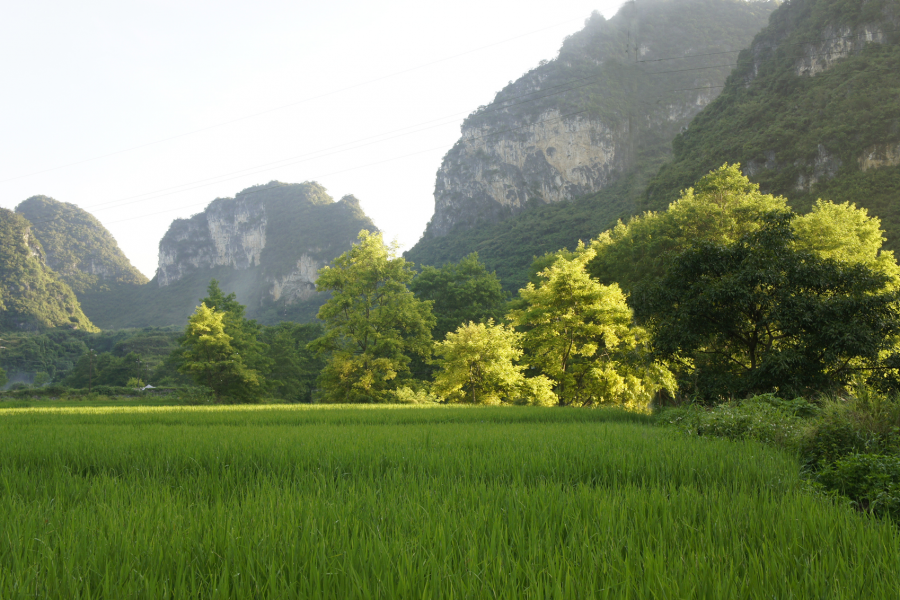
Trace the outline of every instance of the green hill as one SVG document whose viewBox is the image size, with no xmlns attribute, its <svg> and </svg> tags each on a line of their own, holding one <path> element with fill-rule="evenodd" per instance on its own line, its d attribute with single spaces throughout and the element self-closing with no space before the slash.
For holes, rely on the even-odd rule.
<svg viewBox="0 0 900 600">
<path fill-rule="evenodd" d="M 685 132 L 674 140 L 674 158 L 657 173 L 642 200 L 641 208 L 659 210 L 675 199 L 682 189 L 725 162 L 742 164 L 744 173 L 765 192 L 784 195 L 797 210 L 808 210 L 817 198 L 854 202 L 881 219 L 888 238 L 886 249 L 900 250 L 900 4 L 895 0 L 791 0 L 772 14 L 770 25 L 756 36 L 751 48 L 741 53 L 721 95 L 697 116 Z"/>
<path fill-rule="evenodd" d="M 422 239 L 404 256 L 417 263 L 439 265 L 477 251 L 489 269 L 495 270 L 509 290 L 524 285 L 532 257 L 596 236 L 620 216 L 633 214 L 648 181 L 671 156 L 671 141 L 720 90 L 732 68 L 733 58 L 766 23 L 776 3 L 733 0 L 649 0 L 625 5 L 608 21 L 595 12 L 582 30 L 566 38 L 556 59 L 544 62 L 499 92 L 493 102 L 476 110 L 463 122 L 461 139 L 447 152 L 435 181 L 435 213 Z"/>
<path fill-rule="evenodd" d="M 77 328 L 87 331 L 97 330 L 81 309 L 78 300 L 70 287 L 57 276 L 45 263 L 45 252 L 32 230 L 31 224 L 24 217 L 6 209 L 0 209 L 0 331 L 36 331 L 57 327 Z"/>
<path fill-rule="evenodd" d="M 247 316 L 267 325 L 281 321 L 311 321 L 326 298 L 314 290 L 317 270 L 348 249 L 362 229 L 378 230 L 364 213 L 355 197 L 347 196 L 336 203 L 321 185 L 311 182 L 296 184 L 271 182 L 243 190 L 233 198 L 219 198 L 210 203 L 205 210 L 188 219 L 176 219 L 160 242 L 159 266 L 154 279 L 145 285 L 123 284 L 111 290 L 85 293 L 85 304 L 93 307 L 96 313 L 95 322 L 105 328 L 184 325 L 206 291 L 211 279 L 217 279 L 223 291 L 236 293 L 239 302 L 247 306 Z"/>
</svg>

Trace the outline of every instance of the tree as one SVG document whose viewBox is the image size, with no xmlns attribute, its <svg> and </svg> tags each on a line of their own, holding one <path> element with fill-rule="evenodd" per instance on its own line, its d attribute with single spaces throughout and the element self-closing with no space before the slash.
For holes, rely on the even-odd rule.
<svg viewBox="0 0 900 600">
<path fill-rule="evenodd" d="M 489 319 L 498 321 L 502 318 L 504 305 L 508 297 L 495 273 L 489 272 L 483 263 L 479 261 L 478 254 L 473 252 L 457 263 L 448 263 L 439 268 L 425 265 L 408 286 L 419 299 L 431 301 L 436 323 L 432 333 L 435 340 L 443 340 L 447 333 L 468 322 L 484 323 Z"/>
<path fill-rule="evenodd" d="M 389 393 L 408 377 L 410 354 L 429 355 L 431 348 L 430 332 L 435 323 L 430 302 L 417 299 L 407 287 L 414 274 L 411 264 L 396 255 L 396 246 L 385 246 L 381 234 L 363 230 L 351 249 L 334 260 L 334 264 L 319 271 L 317 291 L 331 291 L 332 296 L 320 309 L 318 316 L 325 323 L 325 334 L 311 344 L 318 353 L 329 356 L 320 378 L 326 400 L 338 402 L 387 402 L 391 397 Z"/>
<path fill-rule="evenodd" d="M 464 402 L 486 404 L 498 404 L 504 401 L 522 401 L 533 404 L 550 404 L 556 401 L 549 380 L 542 376 L 529 381 L 523 376 L 524 365 L 517 365 L 516 361 L 521 357 L 520 343 L 522 335 L 510 327 L 495 324 L 491 318 L 485 323 L 470 322 L 447 334 L 443 341 L 436 343 L 435 353 L 440 357 L 436 362 L 440 367 L 432 387 L 433 392 L 442 398 L 452 402 Z"/>
<path fill-rule="evenodd" d="M 537 286 L 531 283 L 519 292 L 525 308 L 512 311 L 509 318 L 526 332 L 523 338 L 529 364 L 537 367 L 555 383 L 560 405 L 588 405 L 605 402 L 622 402 L 637 407 L 646 406 L 657 391 L 674 383 L 667 370 L 659 365 L 653 366 L 642 354 L 639 341 L 642 331 L 632 324 L 632 313 L 618 285 L 602 285 L 587 274 L 586 266 L 595 256 L 595 250 L 580 244 L 574 253 L 561 253 L 553 264 L 539 274 L 543 281 Z"/>
<path fill-rule="evenodd" d="M 267 353 L 268 349 L 265 344 L 257 340 L 262 327 L 254 320 L 248 320 L 245 316 L 246 307 L 237 301 L 236 294 L 232 292 L 226 295 L 220 288 L 217 280 L 212 279 L 207 289 L 207 297 L 200 300 L 201 304 L 224 314 L 223 320 L 224 332 L 231 337 L 231 345 L 242 357 L 245 365 L 262 373 L 268 372 L 271 368 L 271 362 Z"/>
<path fill-rule="evenodd" d="M 633 218 L 625 225 L 621 221 L 612 229 L 603 233 L 592 243 L 596 256 L 588 266 L 589 273 L 603 283 L 617 283 L 628 293 L 663 276 L 672 258 L 695 242 L 708 241 L 719 243 L 730 243 L 759 228 L 761 216 L 775 210 L 787 210 L 786 198 L 764 194 L 740 172 L 740 166 L 726 164 L 703 177 L 693 187 L 682 191 L 680 198 L 669 205 L 666 211 L 657 213 L 649 212 Z"/>
<path fill-rule="evenodd" d="M 694 187 L 684 190 L 678 200 L 670 204 L 665 212 L 648 212 L 601 234 L 591 245 L 598 254 L 587 267 L 591 275 L 604 283 L 617 282 L 628 294 L 632 294 L 642 286 L 652 285 L 662 277 L 676 256 L 696 243 L 731 244 L 762 227 L 767 215 L 773 212 L 790 212 L 786 198 L 760 193 L 758 185 L 752 183 L 740 172 L 740 165 L 726 164 L 700 179 Z M 849 203 L 839 204 L 818 200 L 811 212 L 791 221 L 795 235 L 793 244 L 820 257 L 866 265 L 888 276 L 895 286 L 900 286 L 900 271 L 892 252 L 881 250 L 884 236 L 879 219 L 868 216 L 867 211 Z M 535 264 L 548 265 L 546 256 Z"/>
<path fill-rule="evenodd" d="M 278 397 L 293 402 L 312 402 L 317 377 L 324 366 L 322 358 L 308 348 L 308 343 L 322 335 L 324 330 L 319 323 L 305 324 L 283 322 L 274 327 L 262 327 L 260 335 L 261 340 L 268 345 L 268 352 L 273 364 L 268 383 Z"/>
<path fill-rule="evenodd" d="M 214 392 L 216 401 L 220 402 L 227 398 L 242 400 L 251 399 L 261 388 L 261 379 L 258 373 L 245 364 L 243 358 L 232 345 L 232 337 L 225 333 L 225 319 L 226 313 L 217 311 L 201 303 L 190 318 L 181 343 L 181 371 L 191 375 L 198 384 L 205 386 Z"/>
<path fill-rule="evenodd" d="M 1 368 L 0 369 L 0 388 L 4 387 L 8 382 L 8 377 L 5 370 Z"/>
<path fill-rule="evenodd" d="M 793 219 L 792 226 L 795 236 L 793 244 L 798 249 L 813 253 L 822 258 L 828 258 L 851 264 L 862 264 L 888 277 L 888 283 L 894 287 L 900 287 L 900 269 L 892 251 L 882 251 L 882 246 L 886 239 L 879 218 L 868 216 L 868 211 L 848 202 L 837 204 L 819 199 L 810 212 Z"/>
<path fill-rule="evenodd" d="M 694 383 L 694 392 L 708 399 L 775 391 L 800 394 L 831 389 L 845 384 L 854 372 L 883 369 L 883 357 L 892 352 L 894 341 L 900 332 L 899 293 L 885 288 L 888 277 L 864 265 L 836 261 L 799 248 L 791 225 L 795 215 L 787 212 L 773 212 L 764 219 L 761 228 L 732 243 L 699 242 L 675 258 L 664 279 L 635 301 L 654 333 L 654 348 L 660 358 L 679 359 Z"/>
</svg>

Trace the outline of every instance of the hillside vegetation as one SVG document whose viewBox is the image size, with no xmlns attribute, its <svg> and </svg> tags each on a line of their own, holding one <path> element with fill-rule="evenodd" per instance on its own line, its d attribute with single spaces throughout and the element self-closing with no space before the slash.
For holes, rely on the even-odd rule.
<svg viewBox="0 0 900 600">
<path fill-rule="evenodd" d="M 686 131 L 674 140 L 674 157 L 653 180 L 642 200 L 641 208 L 662 209 L 702 175 L 725 162 L 740 163 L 744 171 L 763 191 L 787 196 L 796 210 L 809 210 L 817 198 L 854 202 L 882 220 L 889 249 L 900 250 L 900 23 L 900 5 L 890 0 L 791 0 L 772 14 L 770 25 L 756 37 L 751 48 L 741 53 L 721 95 L 697 116 Z"/>
<path fill-rule="evenodd" d="M 20 203 L 16 208 L 16 212 L 22 215 L 32 223 L 34 234 L 41 243 L 46 255 L 46 262 L 78 295 L 90 291 L 105 291 L 118 284 L 144 284 L 149 280 L 132 265 L 108 230 L 90 213 L 72 204 L 60 202 L 45 196 L 34 196 Z"/>
<path fill-rule="evenodd" d="M 33 234 L 31 225 L 24 217 L 5 209 L 0 209 L 0 331 L 32 331 L 56 327 L 79 328 L 86 331 L 94 331 L 95 327 L 81 309 L 75 294 L 45 263 L 45 253 L 40 243 Z"/>
<path fill-rule="evenodd" d="M 626 4 L 608 21 L 595 12 L 582 30 L 566 38 L 556 59 L 541 64 L 499 92 L 490 104 L 480 107 L 463 122 L 463 136 L 446 155 L 435 184 L 436 213 L 421 240 L 404 255 L 416 264 L 441 266 L 476 251 L 488 267 L 498 273 L 507 289 L 514 290 L 526 283 L 528 267 L 534 257 L 564 247 L 573 249 L 579 240 L 587 240 L 609 227 L 620 216 L 633 214 L 649 180 L 671 155 L 671 141 L 716 94 L 732 69 L 728 54 L 746 47 L 765 24 L 776 3 L 721 0 L 654 1 Z M 572 137 L 561 131 L 549 149 L 535 146 L 533 126 L 547 120 L 562 130 L 589 129 L 591 148 L 571 147 Z M 571 153 L 583 161 L 568 174 L 556 172 L 556 157 Z M 522 165 L 512 164 L 511 155 L 528 154 Z M 552 202 L 548 190 L 570 200 Z M 498 186 L 511 200 L 496 198 Z M 574 195 L 565 190 L 587 190 Z"/>
</svg>

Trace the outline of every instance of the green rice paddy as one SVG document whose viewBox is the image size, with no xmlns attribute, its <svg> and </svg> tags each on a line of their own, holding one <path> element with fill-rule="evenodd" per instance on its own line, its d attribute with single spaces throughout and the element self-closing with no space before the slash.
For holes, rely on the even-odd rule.
<svg viewBox="0 0 900 600">
<path fill-rule="evenodd" d="M 805 489 L 795 457 L 758 444 L 689 438 L 653 425 L 648 417 L 612 410 L 443 407 L 115 407 L 0 409 L 0 598 L 896 598 L 900 589 L 900 529 L 891 521 L 879 521 Z"/>
</svg>

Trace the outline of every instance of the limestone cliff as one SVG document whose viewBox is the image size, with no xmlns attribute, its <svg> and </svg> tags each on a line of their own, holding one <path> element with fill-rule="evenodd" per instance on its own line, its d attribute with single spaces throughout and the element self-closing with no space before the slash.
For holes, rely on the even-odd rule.
<svg viewBox="0 0 900 600">
<path fill-rule="evenodd" d="M 464 229 L 510 217 L 530 205 L 557 203 L 596 192 L 636 169 L 651 165 L 655 168 L 670 151 L 671 140 L 705 106 L 716 97 L 731 68 L 728 53 L 747 47 L 776 4 L 727 0 L 650 0 L 639 3 L 628 3 L 608 22 L 596 12 L 586 23 L 584 29 L 566 39 L 556 60 L 545 62 L 499 92 L 491 104 L 479 108 L 463 122 L 461 138 L 446 155 L 435 179 L 435 211 L 424 238 L 443 237 L 458 227 Z"/>
<path fill-rule="evenodd" d="M 336 203 L 321 185 L 313 182 L 298 184 L 271 182 L 243 190 L 233 198 L 220 198 L 211 202 L 204 211 L 189 218 L 175 220 L 159 244 L 159 261 L 155 277 L 149 284 L 135 287 L 117 297 L 105 296 L 106 305 L 119 307 L 105 313 L 101 325 L 108 327 L 139 327 L 153 325 L 183 325 L 205 293 L 211 279 L 217 279 L 225 292 L 235 292 L 239 301 L 247 307 L 247 315 L 264 323 L 291 320 L 312 320 L 324 299 L 314 290 L 318 270 L 351 247 L 361 229 L 375 231 L 376 227 L 364 213 L 355 197 L 348 195 Z"/>
</svg>

